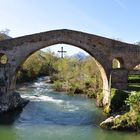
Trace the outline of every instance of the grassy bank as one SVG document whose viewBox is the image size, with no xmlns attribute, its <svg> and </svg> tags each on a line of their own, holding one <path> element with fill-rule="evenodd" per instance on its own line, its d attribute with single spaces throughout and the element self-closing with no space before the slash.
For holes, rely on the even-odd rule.
<svg viewBox="0 0 140 140">
<path fill-rule="evenodd" d="M 132 91 L 134 92 L 126 92 L 115 89 L 113 89 L 112 92 L 111 98 L 111 102 L 108 113 L 112 116 L 110 117 L 100 124 L 101 127 L 103 128 L 115 130 L 133 131 L 140 131 L 140 92 Z"/>
</svg>

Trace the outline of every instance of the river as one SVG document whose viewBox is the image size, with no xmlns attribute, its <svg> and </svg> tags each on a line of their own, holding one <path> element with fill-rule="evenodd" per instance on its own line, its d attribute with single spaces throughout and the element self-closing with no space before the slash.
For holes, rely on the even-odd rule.
<svg viewBox="0 0 140 140">
<path fill-rule="evenodd" d="M 21 93 L 21 96 L 25 98 L 30 99 L 30 101 L 20 114 L 16 113 L 11 115 L 10 117 L 6 115 L 0 118 L 0 140 L 134 140 L 140 140 L 140 135 L 136 133 L 131 133 L 114 131 L 104 130 L 99 127 L 99 123 L 106 118 L 101 109 L 97 108 L 93 99 L 87 99 L 86 97 L 78 95 L 73 96 L 65 93 L 60 92 L 56 92 L 52 89 L 50 84 L 45 83 L 46 79 L 45 77 L 37 80 L 31 83 L 25 84 L 19 87 L 17 91 Z"/>
</svg>

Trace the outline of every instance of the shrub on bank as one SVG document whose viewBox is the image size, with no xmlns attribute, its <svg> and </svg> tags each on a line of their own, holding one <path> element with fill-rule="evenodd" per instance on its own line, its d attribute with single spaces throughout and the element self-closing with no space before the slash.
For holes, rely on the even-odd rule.
<svg viewBox="0 0 140 140">
<path fill-rule="evenodd" d="M 119 115 L 114 116 L 114 115 L 110 117 L 100 124 L 101 127 L 103 128 L 115 130 L 119 130 L 132 131 L 140 131 L 140 92 L 131 92 L 128 97 L 125 101 L 125 102 L 128 108 L 129 105 L 129 110 L 121 115 L 121 111 Z"/>
</svg>

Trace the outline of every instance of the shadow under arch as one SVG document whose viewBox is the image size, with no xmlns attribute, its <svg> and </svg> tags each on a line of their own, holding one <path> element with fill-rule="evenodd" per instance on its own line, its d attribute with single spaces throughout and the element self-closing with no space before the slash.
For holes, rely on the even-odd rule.
<svg viewBox="0 0 140 140">
<path fill-rule="evenodd" d="M 53 47 L 55 45 L 61 44 L 69 45 L 73 47 L 75 47 L 81 49 L 90 55 L 93 59 L 97 65 L 99 70 L 100 71 L 103 84 L 102 90 L 103 94 L 103 102 L 102 100 L 103 105 L 109 104 L 108 103 L 109 101 L 109 97 L 110 93 L 109 86 L 108 77 L 106 71 L 102 65 L 91 52 L 87 50 L 80 46 L 76 46 L 76 45 L 72 43 L 68 43 L 64 42 L 62 43 L 63 42 L 59 43 L 55 43 L 46 47 L 46 46 L 41 47 L 41 50 L 42 49 L 50 47 Z M 27 56 L 23 58 L 21 62 L 16 69 L 16 74 L 20 68 L 20 67 L 31 55 L 40 50 L 40 48 L 38 49 L 37 49 L 33 51 L 32 51 L 26 55 Z M 15 82 L 16 84 L 16 79 Z"/>
</svg>

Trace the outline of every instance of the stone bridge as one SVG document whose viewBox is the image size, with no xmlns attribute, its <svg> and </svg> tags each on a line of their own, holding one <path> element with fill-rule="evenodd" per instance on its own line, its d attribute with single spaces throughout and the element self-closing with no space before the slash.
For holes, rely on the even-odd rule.
<svg viewBox="0 0 140 140">
<path fill-rule="evenodd" d="M 111 39 L 95 35 L 71 30 L 64 29 L 60 30 L 56 30 L 39 33 L 31 35 L 27 35 L 22 37 L 14 38 L 0 41 L 0 95 L 5 97 L 13 93 L 16 87 L 16 75 L 20 67 L 29 56 L 40 49 L 53 45 L 58 44 L 67 44 L 75 46 L 84 50 L 88 53 L 94 58 L 98 65 L 102 76 L 103 84 L 103 88 L 104 98 L 103 103 L 106 104 L 108 103 L 109 93 L 109 83 L 113 87 L 120 89 L 127 89 L 127 85 L 128 73 L 133 70 L 136 65 L 140 64 L 140 46 L 134 45 Z M 120 65 L 117 69 L 112 69 L 112 63 L 114 59 L 117 59 Z M 7 59 L 6 63 L 2 63 L 2 60 L 5 55 Z"/>
</svg>

